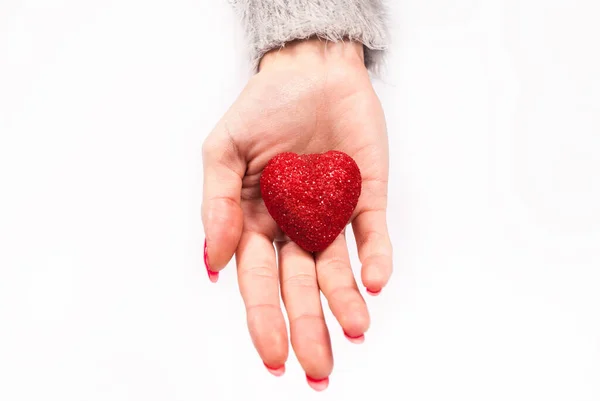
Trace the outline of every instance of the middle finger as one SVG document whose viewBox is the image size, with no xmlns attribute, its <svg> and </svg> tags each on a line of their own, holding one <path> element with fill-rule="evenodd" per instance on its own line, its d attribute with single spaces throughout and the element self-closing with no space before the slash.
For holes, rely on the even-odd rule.
<svg viewBox="0 0 600 401">
<path fill-rule="evenodd" d="M 306 373 L 309 384 L 316 390 L 322 390 L 326 388 L 328 378 L 333 368 L 333 358 L 329 333 L 325 321 L 320 298 L 320 292 L 317 282 L 315 263 L 313 255 L 303 250 L 296 244 L 290 241 L 277 242 L 278 247 L 279 265 L 282 297 L 289 318 L 291 343 L 301 365 Z"/>
</svg>

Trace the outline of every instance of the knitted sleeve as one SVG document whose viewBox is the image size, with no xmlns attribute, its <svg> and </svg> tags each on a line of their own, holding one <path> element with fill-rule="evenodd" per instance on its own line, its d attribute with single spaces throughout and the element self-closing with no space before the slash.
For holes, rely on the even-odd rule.
<svg viewBox="0 0 600 401">
<path fill-rule="evenodd" d="M 230 0 L 242 20 L 250 46 L 250 52 L 252 64 L 255 70 L 263 55 L 271 50 L 285 46 L 286 42 L 314 37 L 332 41 L 337 41 L 345 39 L 360 42 L 365 46 L 365 63 L 368 68 L 375 69 L 380 62 L 388 44 L 388 35 L 386 27 L 383 0 Z"/>
</svg>

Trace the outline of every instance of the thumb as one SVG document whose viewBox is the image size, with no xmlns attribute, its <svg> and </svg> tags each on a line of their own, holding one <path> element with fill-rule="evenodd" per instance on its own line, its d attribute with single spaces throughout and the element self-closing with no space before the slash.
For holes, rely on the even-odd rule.
<svg viewBox="0 0 600 401">
<path fill-rule="evenodd" d="M 245 173 L 246 164 L 240 155 L 233 140 L 224 127 L 217 127 L 204 142 L 202 150 L 204 182 L 203 186 L 202 219 L 206 238 L 204 252 L 204 259 L 211 281 L 216 282 L 219 271 L 227 265 L 236 250 L 241 235 L 243 224 L 243 215 L 240 203 L 242 180 Z"/>
</svg>

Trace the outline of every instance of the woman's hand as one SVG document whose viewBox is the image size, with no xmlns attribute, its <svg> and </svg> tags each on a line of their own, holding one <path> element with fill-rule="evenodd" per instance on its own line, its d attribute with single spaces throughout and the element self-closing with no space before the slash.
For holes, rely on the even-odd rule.
<svg viewBox="0 0 600 401">
<path fill-rule="evenodd" d="M 326 250 L 312 255 L 285 237 L 267 211 L 260 193 L 259 180 L 263 168 L 272 157 L 282 152 L 315 153 L 337 150 L 345 152 L 357 162 L 363 178 L 362 193 L 351 221 L 362 266 L 361 279 L 368 292 L 376 295 L 385 286 L 392 272 L 392 250 L 386 223 L 388 164 L 388 147 L 384 115 L 364 65 L 362 44 L 350 42 L 331 43 L 314 39 L 290 44 L 283 49 L 269 53 L 261 61 L 260 69 L 203 145 L 204 181 L 202 216 L 206 236 L 205 257 L 211 280 L 216 281 L 219 271 L 236 255 L 239 286 L 247 311 L 247 321 L 252 340 L 265 365 L 275 374 L 281 373 L 288 356 L 288 341 L 284 318 L 280 306 L 280 289 L 290 323 L 291 343 L 313 389 L 324 389 L 333 367 L 332 349 L 320 299 L 321 291 L 346 335 L 356 342 L 361 342 L 370 322 L 367 307 L 359 291 L 352 272 L 344 232 Z"/>
</svg>

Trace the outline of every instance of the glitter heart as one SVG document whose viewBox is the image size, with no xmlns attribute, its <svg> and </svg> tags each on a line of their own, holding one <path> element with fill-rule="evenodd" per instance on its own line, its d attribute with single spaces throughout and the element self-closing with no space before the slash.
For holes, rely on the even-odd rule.
<svg viewBox="0 0 600 401">
<path fill-rule="evenodd" d="M 361 191 L 362 180 L 359 168 L 351 157 L 340 151 L 331 151 L 321 154 L 298 155 L 294 153 L 281 153 L 270 160 L 264 169 L 260 181 L 261 193 L 268 211 L 278 225 L 288 237 L 306 251 L 317 252 L 326 249 L 343 230 L 348 223 L 357 204 Z"/>
</svg>

